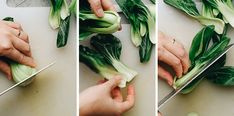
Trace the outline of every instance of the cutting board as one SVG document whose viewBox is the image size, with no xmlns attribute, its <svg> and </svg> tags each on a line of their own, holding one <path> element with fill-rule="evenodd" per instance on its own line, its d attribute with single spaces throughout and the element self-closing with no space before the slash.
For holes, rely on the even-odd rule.
<svg viewBox="0 0 234 116">
<path fill-rule="evenodd" d="M 154 49 L 152 52 L 151 60 L 146 64 L 141 64 L 139 60 L 138 52 L 138 48 L 134 47 L 135 46 L 131 43 L 130 36 L 130 25 L 128 24 L 122 24 L 122 30 L 115 33 L 113 34 L 120 39 L 122 44 L 122 48 L 121 61 L 125 63 L 128 66 L 135 70 L 139 73 L 139 75 L 135 77 L 133 81 L 131 82 L 135 87 L 136 94 L 135 105 L 131 110 L 124 114 L 124 116 L 154 116 L 155 114 L 155 75 L 155 65 L 154 67 L 155 62 L 155 58 Z M 98 81 L 99 80 L 104 79 L 99 75 L 97 74 L 92 71 L 85 65 L 81 63 L 79 65 L 79 73 L 80 88 L 80 92 L 89 87 L 96 85 Z M 89 46 L 89 40 L 80 43 L 80 44 Z M 123 89 L 123 93 L 126 93 L 126 89 L 127 88 Z"/>
<path fill-rule="evenodd" d="M 234 87 L 224 87 L 216 85 L 207 81 L 208 80 L 203 80 L 199 86 L 191 93 L 187 95 L 178 95 L 162 107 L 160 110 L 164 116 L 186 116 L 190 112 L 197 112 L 201 116 L 233 116 L 234 112 L 233 108 L 234 100 Z M 159 30 L 171 36 L 184 45 L 186 50 L 188 51 L 190 47 L 193 38 L 197 33 L 197 32 L 201 30 L 203 26 L 195 20 L 189 17 L 183 13 L 176 9 L 163 3 L 163 0 L 159 0 Z M 173 89 L 167 85 L 163 80 L 159 80 L 159 94 L 158 99 L 160 100 L 168 93 Z M 234 60 L 233 62 L 234 54 L 234 48 L 227 53 L 227 61 L 226 65 L 234 66 Z M 234 31 L 232 28 L 228 33 L 228 36 L 232 38 L 231 43 L 233 43 Z M 198 5 L 201 6 L 201 4 L 197 2 Z"/>
<path fill-rule="evenodd" d="M 49 7 L 27 7 L 15 8 L 6 6 L 6 0 L 0 0 L 0 17 L 1 19 L 8 16 L 14 17 L 16 22 L 21 23 L 23 28 L 28 34 L 30 38 L 30 43 L 33 56 L 38 66 L 36 67 L 39 69 L 53 61 L 56 60 L 56 64 L 50 68 L 38 74 L 34 82 L 30 85 L 26 87 L 19 87 L 0 97 L 0 115 L 3 116 L 76 116 L 76 42 L 76 18 L 74 17 L 71 18 L 71 24 L 69 37 L 68 42 L 66 47 L 58 49 L 56 46 L 56 42 L 57 30 L 52 30 L 49 25 L 48 20 L 49 11 Z M 0 74 L 0 91 L 1 91 L 13 85 L 14 83 L 7 80 L 3 74 Z"/>
</svg>

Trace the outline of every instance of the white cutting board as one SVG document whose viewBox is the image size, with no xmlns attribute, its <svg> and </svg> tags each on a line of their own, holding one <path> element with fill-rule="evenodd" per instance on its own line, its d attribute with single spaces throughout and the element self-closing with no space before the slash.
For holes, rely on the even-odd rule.
<svg viewBox="0 0 234 116">
<path fill-rule="evenodd" d="M 19 87 L 15 89 L 0 97 L 0 115 L 3 116 L 76 116 L 76 42 L 76 20 L 73 16 L 72 18 L 69 39 L 66 47 L 60 49 L 56 48 L 56 41 L 57 31 L 52 30 L 49 25 L 48 21 L 49 7 L 33 7 L 11 8 L 6 6 L 6 0 L 0 0 L 0 17 L 1 19 L 8 16 L 14 17 L 16 22 L 21 23 L 23 28 L 29 35 L 32 52 L 39 69 L 51 62 L 55 60 L 57 61 L 54 66 L 40 73 L 32 84 L 24 88 Z M 0 74 L 0 92 L 14 84 L 7 80 L 4 75 Z"/>
<path fill-rule="evenodd" d="M 205 80 L 203 80 L 201 84 L 191 93 L 187 95 L 178 95 L 166 104 L 160 110 L 164 116 L 186 116 L 190 112 L 197 112 L 201 116 L 233 116 L 234 112 L 233 108 L 234 100 L 234 87 L 224 87 L 218 86 Z M 170 35 L 176 39 L 176 41 L 180 41 L 185 47 L 188 52 L 193 38 L 197 33 L 197 32 L 201 30 L 203 26 L 199 23 L 178 10 L 172 7 L 167 5 L 160 0 L 159 3 L 159 30 Z M 167 85 L 163 80 L 159 80 L 159 101 L 168 93 L 173 89 Z M 234 66 L 233 57 L 234 59 L 234 48 L 228 52 L 226 65 Z M 233 38 L 234 34 L 234 30 L 232 28 L 228 35 L 232 38 L 231 43 L 234 42 Z"/>
<path fill-rule="evenodd" d="M 135 87 L 136 94 L 135 105 L 131 110 L 124 114 L 124 116 L 154 116 L 155 114 L 155 65 L 154 67 L 155 61 L 155 57 L 154 50 L 152 51 L 152 55 L 150 61 L 146 64 L 141 64 L 139 60 L 138 49 L 131 43 L 130 36 L 130 25 L 128 24 L 122 24 L 122 30 L 115 33 L 113 34 L 121 40 L 122 44 L 122 48 L 121 61 L 125 63 L 128 66 L 135 70 L 139 73 L 139 75 L 135 77 L 133 81 L 131 82 Z M 80 86 L 80 92 L 89 87 L 97 84 L 98 80 L 104 79 L 99 75 L 97 74 L 92 71 L 85 65 L 81 63 L 79 64 L 80 72 L 79 76 Z M 80 44 L 85 45 L 89 45 L 89 40 L 85 41 L 80 43 Z M 122 93 L 126 93 L 126 89 L 124 89 Z"/>
</svg>

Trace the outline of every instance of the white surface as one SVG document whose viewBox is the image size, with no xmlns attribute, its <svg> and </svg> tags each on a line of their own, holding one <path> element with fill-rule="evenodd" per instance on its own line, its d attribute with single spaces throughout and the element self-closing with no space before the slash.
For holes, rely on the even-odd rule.
<svg viewBox="0 0 234 116">
<path fill-rule="evenodd" d="M 166 104 L 160 110 L 164 116 L 186 116 L 190 112 L 195 112 L 199 114 L 199 116 L 233 116 L 234 112 L 233 108 L 234 100 L 234 87 L 223 87 L 215 85 L 211 83 L 204 79 L 201 84 L 191 93 L 187 95 L 179 95 L 174 98 Z M 176 39 L 176 41 L 180 41 L 185 47 L 188 51 L 192 40 L 196 33 L 201 30 L 203 26 L 199 23 L 178 10 L 172 7 L 167 5 L 160 0 L 159 3 L 159 30 L 170 35 Z M 159 101 L 172 89 L 163 81 L 159 80 Z M 228 52 L 226 65 L 230 65 L 234 66 L 233 57 L 234 59 L 234 49 Z M 233 29 L 227 34 L 232 38 L 231 43 L 233 42 L 233 38 L 234 34 Z"/>
<path fill-rule="evenodd" d="M 56 48 L 56 41 L 57 31 L 52 30 L 49 25 L 48 21 L 49 7 L 41 7 L 33 8 L 35 7 L 26 8 L 28 7 L 20 8 L 10 8 L 6 6 L 5 0 L 0 0 L 0 17 L 1 19 L 7 16 L 15 17 L 16 22 L 20 22 L 22 25 L 24 30 L 29 34 L 30 38 L 30 42 L 33 55 L 38 65 L 37 69 L 41 68 L 49 63 L 54 60 L 58 61 L 54 66 L 46 70 L 39 74 L 35 81 L 30 85 L 24 88 L 17 88 L 4 95 L 0 97 L 0 115 L 3 116 L 75 116 L 76 106 L 76 38 L 75 19 L 76 18 L 72 17 L 70 32 L 68 43 L 66 47 L 60 49 Z M 7 80 L 4 75 L 0 74 L 0 91 L 3 90 L 14 84 Z"/>
<path fill-rule="evenodd" d="M 125 64 L 133 69 L 135 69 L 139 74 L 139 75 L 135 77 L 133 81 L 131 82 L 135 87 L 136 93 L 135 106 L 128 112 L 123 115 L 125 116 L 155 116 L 155 75 L 154 77 L 155 68 L 154 63 L 155 65 L 155 60 L 154 49 L 152 52 L 151 60 L 146 64 L 141 64 L 139 60 L 138 49 L 139 48 L 135 48 L 131 42 L 130 37 L 130 25 L 128 24 L 122 24 L 122 30 L 115 33 L 113 34 L 121 40 L 123 48 L 122 47 L 121 61 L 125 63 Z M 85 89 L 96 84 L 99 80 L 104 79 L 97 74 L 92 71 L 86 66 L 84 64 L 80 63 L 80 76 L 80 92 Z M 86 41 L 81 43 L 82 44 L 89 45 L 89 40 Z M 126 89 L 123 89 L 124 93 L 126 92 Z"/>
</svg>

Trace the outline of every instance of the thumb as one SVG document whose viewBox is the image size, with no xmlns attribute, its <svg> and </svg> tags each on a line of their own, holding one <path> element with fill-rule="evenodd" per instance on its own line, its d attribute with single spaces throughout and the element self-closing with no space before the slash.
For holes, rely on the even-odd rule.
<svg viewBox="0 0 234 116">
<path fill-rule="evenodd" d="M 105 85 L 109 88 L 111 89 L 109 90 L 112 90 L 116 87 L 118 86 L 122 79 L 120 76 L 116 76 L 110 79 L 110 80 L 103 84 Z"/>
</svg>

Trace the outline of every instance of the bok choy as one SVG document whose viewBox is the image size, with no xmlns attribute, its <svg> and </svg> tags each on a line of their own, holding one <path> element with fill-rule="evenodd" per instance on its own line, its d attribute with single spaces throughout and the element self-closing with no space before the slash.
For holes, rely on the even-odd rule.
<svg viewBox="0 0 234 116">
<path fill-rule="evenodd" d="M 58 29 L 57 40 L 57 46 L 58 48 L 63 47 L 67 44 L 68 37 L 69 33 L 70 23 L 70 19 L 71 15 L 69 14 L 74 13 L 75 15 L 76 11 L 76 0 L 72 0 L 70 5 L 69 6 L 66 0 L 50 0 L 51 6 L 50 10 L 49 19 L 50 26 L 54 29 Z"/>
<path fill-rule="evenodd" d="M 223 16 L 225 20 L 227 20 L 228 23 L 233 27 L 234 27 L 234 7 L 232 1 L 233 0 L 203 0 L 204 3 L 207 3 L 211 6 L 218 10 Z"/>
<path fill-rule="evenodd" d="M 117 12 L 111 11 L 104 11 L 104 16 L 100 18 L 101 17 L 98 17 L 92 12 L 88 3 L 86 0 L 82 0 L 84 1 L 80 1 L 80 5 L 79 20 L 80 27 L 79 34 L 79 40 L 83 40 L 88 38 L 87 37 L 93 34 L 110 34 L 116 32 L 120 27 L 120 17 Z"/>
<path fill-rule="evenodd" d="M 14 82 L 17 83 L 21 82 L 22 81 L 30 76 L 36 72 L 36 69 L 22 64 L 16 62 L 9 59 L 6 60 L 7 62 L 10 66 Z M 29 79 L 31 80 L 28 80 L 25 82 L 21 84 L 21 86 L 25 86 L 29 84 L 33 81 L 33 79 Z M 14 22 L 14 18 L 10 17 L 7 17 L 2 20 L 7 21 L 9 21 Z"/>
<path fill-rule="evenodd" d="M 208 46 L 212 37 L 215 35 L 214 30 L 214 26 L 209 26 L 205 27 L 197 34 L 193 40 L 190 50 L 189 55 L 192 65 L 189 72 L 179 79 L 176 79 L 173 85 L 174 88 L 177 88 L 183 85 L 192 78 L 194 74 L 195 74 L 206 65 L 208 64 L 211 59 L 224 50 L 228 44 L 230 40 L 228 37 L 224 37 L 210 47 L 208 49 Z M 199 82 L 199 78 L 197 78 L 197 82 Z M 193 84 L 196 85 L 196 83 Z M 216 65 L 211 65 L 214 66 Z M 186 91 L 185 93 L 187 93 Z"/>
<path fill-rule="evenodd" d="M 126 66 L 123 62 L 120 61 L 120 57 L 122 48 L 122 45 L 119 39 L 114 36 L 110 34 L 99 34 L 92 37 L 90 42 L 92 46 L 96 49 L 96 51 L 86 47 L 80 45 L 80 62 L 84 63 L 85 64 L 91 69 L 95 72 L 98 73 L 107 79 L 109 79 L 117 75 L 121 75 L 123 79 L 122 80 L 119 86 L 120 87 L 122 88 L 126 86 L 126 83 L 131 81 L 138 73 L 135 71 Z"/>
<path fill-rule="evenodd" d="M 196 7 L 196 5 L 193 0 L 164 0 L 165 3 L 178 9 L 182 11 L 191 17 L 199 21 L 201 24 L 206 26 L 213 25 L 215 26 L 215 30 L 218 34 L 222 34 L 224 29 L 225 25 L 224 21 L 218 18 L 211 16 L 206 13 L 203 12 L 202 15 L 201 15 Z M 205 12 L 207 12 L 206 10 Z"/>
<path fill-rule="evenodd" d="M 110 34 L 100 34 L 92 37 L 90 42 L 93 47 L 104 56 L 105 60 L 111 65 L 120 73 L 123 75 L 127 82 L 130 82 L 138 73 L 135 71 L 129 68 L 124 64 L 120 61 L 120 57 L 122 49 L 122 45 L 119 39 L 114 36 Z"/>
<path fill-rule="evenodd" d="M 96 51 L 84 46 L 80 45 L 79 48 L 79 60 L 95 72 L 101 75 L 107 79 L 109 80 L 110 79 L 116 76 L 117 75 L 121 75 L 120 73 L 116 71 L 113 67 L 108 64 L 104 58 L 103 55 L 102 55 Z M 120 88 L 121 86 L 121 88 L 126 86 L 126 81 L 124 80 L 123 79 L 119 85 Z"/>
<path fill-rule="evenodd" d="M 141 0 L 116 0 L 116 1 L 131 25 L 131 39 L 133 43 L 136 47 L 140 47 L 139 53 L 140 55 L 140 61 L 143 62 L 148 62 L 150 58 L 153 45 L 154 44 L 156 43 L 156 39 L 155 32 L 156 34 L 155 25 L 155 19 L 153 15 L 154 15 L 146 6 Z"/>
</svg>

